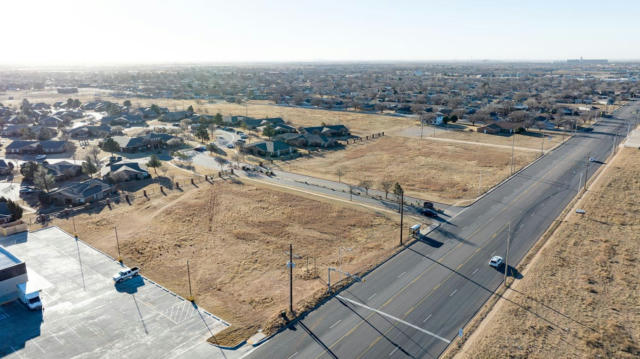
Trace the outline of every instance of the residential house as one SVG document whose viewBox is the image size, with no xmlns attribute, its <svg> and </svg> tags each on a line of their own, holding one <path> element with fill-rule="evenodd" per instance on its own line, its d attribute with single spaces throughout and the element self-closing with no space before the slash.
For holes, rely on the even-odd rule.
<svg viewBox="0 0 640 359">
<path fill-rule="evenodd" d="M 506 133 L 510 134 L 518 132 L 524 130 L 524 122 L 495 121 L 485 126 L 478 128 L 478 132 L 486 134 L 495 134 Z"/>
<path fill-rule="evenodd" d="M 145 151 L 149 149 L 160 148 L 166 146 L 167 142 L 172 139 L 178 137 L 165 133 L 149 133 L 143 136 L 132 137 L 126 136 L 113 136 L 112 139 L 118 143 L 122 152 L 132 152 Z"/>
<path fill-rule="evenodd" d="M 30 127 L 33 131 L 34 126 L 27 124 L 10 124 L 3 128 L 1 132 L 0 133 L 2 136 L 9 137 L 17 137 L 22 135 L 23 131 L 25 131 L 25 129 Z"/>
<path fill-rule="evenodd" d="M 57 203 L 67 205 L 75 205 L 88 203 L 104 199 L 110 194 L 114 192 L 114 187 L 99 179 L 93 178 L 82 182 L 78 182 L 70 184 L 55 190 L 49 193 L 49 197 Z"/>
<path fill-rule="evenodd" d="M 49 173 L 53 175 L 56 181 L 62 181 L 78 176 L 82 173 L 82 166 L 66 161 L 62 161 L 54 163 L 43 163 L 43 167 L 47 169 Z"/>
<path fill-rule="evenodd" d="M 65 152 L 67 147 L 68 143 L 67 141 L 57 141 L 53 140 L 45 141 L 30 141 L 18 140 L 14 141 L 6 147 L 6 153 L 9 154 L 43 154 L 61 153 Z"/>
<path fill-rule="evenodd" d="M 107 125 L 100 125 L 96 126 L 90 125 L 86 125 L 78 127 L 66 131 L 71 137 L 76 139 L 97 138 L 103 138 L 107 136 L 111 133 L 111 127 Z"/>
<path fill-rule="evenodd" d="M 349 130 L 346 126 L 342 125 L 327 125 L 325 126 L 305 127 L 301 127 L 299 130 L 300 133 L 305 134 L 311 134 L 322 135 L 332 137 L 340 137 L 349 136 L 350 134 Z"/>
<path fill-rule="evenodd" d="M 39 125 L 47 127 L 58 128 L 63 122 L 63 120 L 58 117 L 54 116 L 48 116 L 41 118 L 39 121 Z"/>
<path fill-rule="evenodd" d="M 123 161 L 120 156 L 116 161 L 113 161 L 101 169 L 101 175 L 104 181 L 115 182 L 146 179 L 150 177 L 148 171 L 137 162 L 129 161 Z"/>
<path fill-rule="evenodd" d="M 262 141 L 247 145 L 242 148 L 243 151 L 259 156 L 279 157 L 283 155 L 289 155 L 296 152 L 295 148 L 284 142 L 280 141 Z"/>
</svg>

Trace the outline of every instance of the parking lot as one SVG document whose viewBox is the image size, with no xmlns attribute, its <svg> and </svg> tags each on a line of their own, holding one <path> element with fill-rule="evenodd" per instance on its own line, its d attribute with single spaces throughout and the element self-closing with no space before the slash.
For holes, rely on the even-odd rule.
<svg viewBox="0 0 640 359">
<path fill-rule="evenodd" d="M 115 286 L 111 277 L 122 268 L 119 263 L 56 227 L 50 227 L 29 234 L 25 232 L 1 238 L 0 243 L 16 256 L 26 262 L 30 278 L 37 279 L 43 288 L 42 297 L 44 311 L 30 312 L 18 301 L 0 306 L 0 357 L 13 358 L 58 358 L 81 357 L 143 358 L 170 358 L 183 357 L 232 358 L 241 356 L 245 351 L 224 352 L 206 342 L 207 338 L 226 328 L 229 324 L 141 275 Z"/>
</svg>

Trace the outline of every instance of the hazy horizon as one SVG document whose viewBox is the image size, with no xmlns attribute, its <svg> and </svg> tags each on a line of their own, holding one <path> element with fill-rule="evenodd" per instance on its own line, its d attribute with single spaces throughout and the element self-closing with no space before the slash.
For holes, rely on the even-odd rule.
<svg viewBox="0 0 640 359">
<path fill-rule="evenodd" d="M 640 29 L 635 17 L 640 9 L 640 4 L 612 1 L 603 6 L 601 2 L 569 0 L 561 3 L 547 0 L 523 4 L 502 0 L 484 4 L 468 0 L 452 1 L 405 1 L 392 3 L 385 1 L 326 1 L 322 3 L 286 0 L 273 3 L 254 1 L 223 2 L 199 0 L 187 0 L 179 4 L 166 1 L 97 1 L 93 2 L 30 0 L 3 4 L 6 17 L 0 24 L 0 30 L 5 36 L 0 64 L 14 66 L 78 66 L 141 65 L 302 63 L 481 62 L 551 62 L 583 57 L 587 59 L 600 58 L 623 62 L 640 60 L 640 50 L 630 37 Z"/>
</svg>

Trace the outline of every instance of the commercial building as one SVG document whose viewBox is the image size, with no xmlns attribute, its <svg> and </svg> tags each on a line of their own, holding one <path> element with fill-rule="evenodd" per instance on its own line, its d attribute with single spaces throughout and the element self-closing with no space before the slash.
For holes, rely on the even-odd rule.
<svg viewBox="0 0 640 359">
<path fill-rule="evenodd" d="M 25 283 L 27 282 L 27 271 L 25 263 L 13 255 L 3 247 L 0 245 L 0 305 L 14 300 L 19 298 L 19 291 L 18 284 Z"/>
</svg>

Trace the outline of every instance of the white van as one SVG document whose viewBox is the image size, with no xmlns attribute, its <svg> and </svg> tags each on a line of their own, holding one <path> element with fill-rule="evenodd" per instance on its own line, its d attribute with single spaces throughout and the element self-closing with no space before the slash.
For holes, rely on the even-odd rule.
<svg viewBox="0 0 640 359">
<path fill-rule="evenodd" d="M 41 291 L 41 288 L 34 285 L 29 280 L 25 283 L 21 283 L 17 285 L 19 292 L 19 299 L 31 310 L 38 310 L 42 308 L 42 304 L 39 295 Z"/>
</svg>

